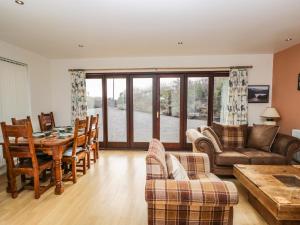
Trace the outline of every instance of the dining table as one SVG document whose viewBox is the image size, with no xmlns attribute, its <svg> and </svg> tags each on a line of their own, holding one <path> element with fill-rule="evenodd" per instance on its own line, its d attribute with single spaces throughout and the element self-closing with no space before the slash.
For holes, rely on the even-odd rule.
<svg viewBox="0 0 300 225">
<path fill-rule="evenodd" d="M 64 186 L 62 180 L 62 159 L 64 151 L 72 144 L 74 137 L 73 133 L 68 134 L 70 135 L 59 136 L 61 135 L 51 135 L 47 137 L 33 137 L 35 149 L 36 149 L 36 152 L 41 151 L 46 154 L 52 157 L 53 161 L 55 180 L 54 179 L 55 185 L 55 194 L 59 195 L 63 193 L 64 191 Z M 18 139 L 18 143 L 23 144 L 27 142 L 27 139 L 23 138 L 19 138 L 21 139 Z M 8 185 L 7 190 L 9 193 L 10 188 Z M 3 155 L 5 158 L 4 149 L 3 151 Z M 2 146 L 3 144 L 4 143 L 0 143 Z M 9 181 L 8 184 L 9 186 Z"/>
</svg>

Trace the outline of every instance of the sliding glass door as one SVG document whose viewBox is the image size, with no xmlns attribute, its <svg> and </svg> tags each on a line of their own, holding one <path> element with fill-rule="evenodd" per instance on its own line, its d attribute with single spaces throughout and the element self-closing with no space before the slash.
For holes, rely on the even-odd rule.
<svg viewBox="0 0 300 225">
<path fill-rule="evenodd" d="M 180 124 L 181 118 L 180 118 L 182 114 L 180 113 L 181 107 L 181 103 L 180 99 L 181 93 L 180 77 L 160 77 L 159 80 L 159 97 L 158 95 L 159 101 L 159 128 L 160 140 L 165 143 L 180 143 Z"/>
<path fill-rule="evenodd" d="M 193 74 L 186 73 L 160 74 L 145 74 L 141 73 L 133 74 L 87 74 L 87 81 L 88 113 L 91 114 L 99 113 L 100 117 L 99 139 L 104 147 L 109 148 L 135 148 L 146 149 L 150 140 L 154 138 L 160 139 L 168 149 L 182 149 L 190 147 L 185 135 L 186 129 L 197 128 L 203 125 L 208 125 L 215 121 L 220 121 L 223 116 L 224 99 L 228 85 L 228 72 L 211 72 Z"/>
<path fill-rule="evenodd" d="M 107 134 L 108 138 L 108 142 L 127 142 L 127 98 L 126 100 L 127 93 L 127 89 L 126 78 L 106 78 L 107 101 L 107 127 L 108 129 Z"/>
<path fill-rule="evenodd" d="M 133 122 L 132 131 L 132 140 L 134 144 L 141 143 L 147 143 L 152 139 L 153 135 L 153 111 L 154 113 L 153 106 L 153 77 L 134 77 L 131 80 L 132 90 L 132 94 L 131 98 L 132 100 L 132 124 Z"/>
<path fill-rule="evenodd" d="M 101 78 L 99 79 L 86 79 L 87 100 L 88 112 L 88 116 L 93 115 L 99 114 L 99 127 L 98 138 L 100 142 L 103 142 L 103 105 L 102 86 L 102 80 Z"/>
</svg>

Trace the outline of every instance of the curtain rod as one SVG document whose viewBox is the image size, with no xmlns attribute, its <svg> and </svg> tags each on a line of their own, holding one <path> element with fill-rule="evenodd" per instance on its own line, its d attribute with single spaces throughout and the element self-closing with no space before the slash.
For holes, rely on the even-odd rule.
<svg viewBox="0 0 300 225">
<path fill-rule="evenodd" d="M 20 62 L 10 59 L 6 58 L 0 56 L 0 61 L 2 61 L 14 64 L 22 66 L 27 66 L 27 64 Z"/>
<path fill-rule="evenodd" d="M 155 71 L 170 71 L 170 70 L 174 71 L 179 70 L 183 71 L 186 70 L 186 71 L 193 70 L 221 70 L 240 69 L 250 69 L 254 67 L 252 66 L 232 66 L 228 67 L 163 67 L 157 68 L 153 67 L 141 68 L 112 68 L 94 69 L 71 69 L 67 70 L 70 72 L 75 71 L 104 71 L 102 72 L 108 71 L 106 72 L 113 71 L 138 71 L 142 70 Z"/>
</svg>

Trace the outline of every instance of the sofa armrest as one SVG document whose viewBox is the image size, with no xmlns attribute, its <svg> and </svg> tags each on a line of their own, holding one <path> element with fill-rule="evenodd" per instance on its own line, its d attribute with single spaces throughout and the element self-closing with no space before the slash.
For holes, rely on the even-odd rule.
<svg viewBox="0 0 300 225">
<path fill-rule="evenodd" d="M 201 173 L 209 173 L 210 171 L 210 164 L 209 159 L 207 154 L 203 153 L 194 153 L 189 152 L 185 153 L 172 153 L 180 162 L 187 172 L 187 173 L 189 176 L 190 177 L 194 177 Z"/>
<path fill-rule="evenodd" d="M 196 152 L 200 152 L 205 153 L 208 155 L 210 163 L 210 168 L 212 168 L 214 163 L 215 150 L 213 144 L 210 139 L 206 137 L 201 133 L 198 131 L 194 129 L 191 129 L 187 130 L 186 134 L 189 140 L 192 142 L 193 146 L 193 151 Z"/>
<path fill-rule="evenodd" d="M 300 140 L 298 139 L 296 140 L 295 140 L 289 143 L 289 144 L 286 149 L 286 154 L 287 162 L 288 164 L 292 163 L 293 160 L 296 153 L 299 152 L 300 152 Z"/>
<path fill-rule="evenodd" d="M 300 152 L 300 139 L 294 137 L 289 135 L 282 134 L 278 134 L 276 138 L 272 147 L 271 151 L 285 156 L 287 160 L 287 163 L 291 163 L 295 154 L 295 153 Z"/>
<path fill-rule="evenodd" d="M 212 181 L 190 180 L 186 181 L 168 180 L 147 180 L 146 183 L 145 194 L 145 198 L 147 202 L 152 204 L 173 205 L 192 205 L 214 207 L 221 207 L 232 206 L 238 203 L 238 192 L 234 184 L 230 182 L 224 181 Z"/>
</svg>

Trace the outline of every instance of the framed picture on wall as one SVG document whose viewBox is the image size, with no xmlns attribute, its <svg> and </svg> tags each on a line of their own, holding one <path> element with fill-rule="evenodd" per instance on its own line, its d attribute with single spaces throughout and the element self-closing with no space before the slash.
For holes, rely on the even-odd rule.
<svg viewBox="0 0 300 225">
<path fill-rule="evenodd" d="M 269 103 L 269 85 L 249 85 L 248 88 L 248 103 Z"/>
</svg>

